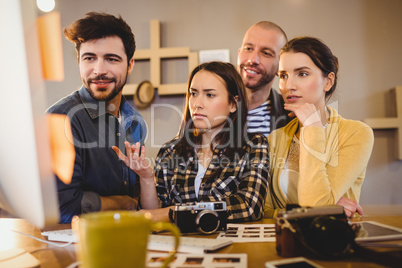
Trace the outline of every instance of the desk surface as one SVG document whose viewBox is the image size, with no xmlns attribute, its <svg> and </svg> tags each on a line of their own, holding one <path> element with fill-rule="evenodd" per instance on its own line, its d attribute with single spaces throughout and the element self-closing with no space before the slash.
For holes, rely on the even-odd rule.
<svg viewBox="0 0 402 268">
<path fill-rule="evenodd" d="M 0 250 L 4 250 L 18 247 L 26 250 L 36 257 L 41 263 L 42 268 L 48 268 L 66 267 L 76 261 L 74 246 L 70 245 L 64 248 L 61 248 L 43 243 L 9 230 L 13 230 L 37 237 L 42 238 L 40 230 L 22 219 L 0 218 Z M 282 259 L 276 255 L 275 243 L 269 242 L 260 242 L 258 243 L 235 243 L 217 252 L 220 253 L 247 253 L 248 257 L 248 267 L 264 267 L 264 263 L 271 260 Z M 373 221 L 394 226 L 402 229 L 402 206 L 398 205 L 393 207 L 387 206 L 365 208 L 365 217 L 355 217 L 352 221 L 358 221 L 362 220 Z M 336 261 L 330 261 L 312 260 L 325 267 L 346 267 L 350 268 L 357 267 L 383 267 L 374 263 L 363 262 L 355 257 Z M 69 224 L 59 224 L 47 228 L 46 230 L 66 229 L 71 227 Z M 273 219 L 265 219 L 256 223 L 274 223 Z M 402 249 L 386 249 L 389 250 L 400 251 Z"/>
</svg>

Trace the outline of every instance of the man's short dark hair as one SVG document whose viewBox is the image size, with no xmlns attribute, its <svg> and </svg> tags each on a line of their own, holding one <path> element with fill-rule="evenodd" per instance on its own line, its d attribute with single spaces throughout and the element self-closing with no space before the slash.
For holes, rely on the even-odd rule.
<svg viewBox="0 0 402 268">
<path fill-rule="evenodd" d="M 64 34 L 67 39 L 75 44 L 77 55 L 79 55 L 80 48 L 80 44 L 89 40 L 105 38 L 106 37 L 117 36 L 121 38 L 124 46 L 128 62 L 133 56 L 136 48 L 134 35 L 129 25 L 124 21 L 120 15 L 117 17 L 106 13 L 90 12 L 86 14 L 86 16 L 74 22 L 64 29 Z"/>
</svg>

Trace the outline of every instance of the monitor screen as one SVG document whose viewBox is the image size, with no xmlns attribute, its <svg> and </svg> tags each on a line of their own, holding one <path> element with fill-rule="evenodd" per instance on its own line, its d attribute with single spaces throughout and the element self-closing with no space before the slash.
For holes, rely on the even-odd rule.
<svg viewBox="0 0 402 268">
<path fill-rule="evenodd" d="M 59 217 L 55 175 L 52 170 L 49 136 L 45 112 L 46 108 L 45 89 L 42 74 L 36 28 L 34 1 L 29 1 L 23 6 L 20 1 L 9 1 L 0 8 L 0 35 L 8 38 L 0 43 L 0 49 L 3 53 L 1 72 L 2 77 L 1 88 L 0 122 L 1 126 L 0 137 L 1 154 L 0 159 L 0 207 L 16 217 L 23 218 L 39 228 L 58 222 Z"/>
</svg>

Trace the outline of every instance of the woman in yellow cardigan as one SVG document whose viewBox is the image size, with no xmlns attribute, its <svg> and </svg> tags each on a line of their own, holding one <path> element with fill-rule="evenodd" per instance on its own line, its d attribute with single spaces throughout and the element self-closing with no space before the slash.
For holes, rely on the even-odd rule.
<svg viewBox="0 0 402 268">
<path fill-rule="evenodd" d="M 326 105 L 327 101 L 334 91 L 337 83 L 338 61 L 329 48 L 318 39 L 310 37 L 299 37 L 289 41 L 281 50 L 278 75 L 280 91 L 285 101 L 285 109 L 290 111 L 290 116 L 296 116 L 287 126 L 276 130 L 268 136 L 270 155 L 270 166 L 271 180 L 264 210 L 264 217 L 275 217 L 278 208 L 283 208 L 288 204 L 297 204 L 304 206 L 332 205 L 336 204 L 343 205 L 347 216 L 352 216 L 355 211 L 363 213 L 358 203 L 361 189 L 374 141 L 373 130 L 361 121 L 349 120 L 341 117 L 336 110 Z"/>
</svg>

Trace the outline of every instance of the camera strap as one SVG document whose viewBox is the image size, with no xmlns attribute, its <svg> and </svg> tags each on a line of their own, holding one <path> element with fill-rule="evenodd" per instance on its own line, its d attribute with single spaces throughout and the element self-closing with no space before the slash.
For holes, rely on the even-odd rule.
<svg viewBox="0 0 402 268">
<path fill-rule="evenodd" d="M 172 223 L 176 222 L 174 220 L 174 210 L 171 208 L 170 207 L 168 215 L 169 217 L 170 222 Z"/>
</svg>

